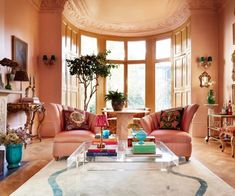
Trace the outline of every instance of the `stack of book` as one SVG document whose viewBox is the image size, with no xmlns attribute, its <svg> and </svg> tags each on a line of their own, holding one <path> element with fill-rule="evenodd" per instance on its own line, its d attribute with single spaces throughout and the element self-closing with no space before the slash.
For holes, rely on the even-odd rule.
<svg viewBox="0 0 235 196">
<path fill-rule="evenodd" d="M 105 143 L 107 145 L 117 145 L 117 138 L 113 137 L 109 137 L 109 138 L 106 139 L 106 138 L 102 140 L 104 144 Z M 99 144 L 101 139 L 100 138 L 96 138 L 92 141 L 92 145 L 93 143 L 95 145 L 96 143 L 96 145 Z"/>
<path fill-rule="evenodd" d="M 101 149 L 102 148 L 97 148 L 97 146 L 95 145 L 91 145 L 87 151 L 86 155 L 90 157 L 93 156 L 91 157 L 98 156 L 117 156 L 117 152 L 116 150 L 117 146 L 115 145 L 106 145 L 105 148 Z"/>
</svg>

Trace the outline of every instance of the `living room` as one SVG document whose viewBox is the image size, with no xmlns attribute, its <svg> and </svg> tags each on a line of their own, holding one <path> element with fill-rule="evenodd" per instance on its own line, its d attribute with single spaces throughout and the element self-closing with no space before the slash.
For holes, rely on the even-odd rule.
<svg viewBox="0 0 235 196">
<path fill-rule="evenodd" d="M 200 105 L 192 119 L 189 132 L 192 139 L 192 154 L 189 160 L 189 165 L 195 159 L 203 164 L 233 188 L 235 187 L 233 173 L 235 169 L 232 154 L 232 148 L 228 141 L 223 153 L 221 152 L 220 141 L 208 137 L 208 112 L 221 113 L 224 105 L 231 101 L 231 104 L 235 104 L 234 81 L 235 20 L 235 0 L 173 0 L 165 2 L 152 0 L 148 1 L 119 1 L 118 5 L 115 1 L 69 0 L 52 1 L 40 0 L 0 0 L 0 60 L 6 58 L 16 60 L 14 45 L 18 41 L 27 48 L 25 54 L 26 64 L 23 69 L 27 72 L 29 81 L 10 81 L 11 91 L 6 91 L 8 67 L 0 64 L 1 81 L 5 84 L 0 90 L 1 106 L 1 129 L 5 130 L 7 124 L 12 128 L 24 127 L 27 117 L 24 111 L 10 111 L 9 107 L 18 103 L 21 98 L 25 98 L 29 88 L 29 97 L 36 97 L 44 106 L 38 110 L 45 115 L 40 123 L 40 116 L 35 118 L 35 123 L 31 130 L 33 136 L 40 134 L 41 141 L 34 137 L 23 151 L 22 166 L 0 182 L 0 193 L 4 195 L 8 195 L 13 192 L 45 166 L 53 159 L 53 144 L 56 133 L 54 125 L 56 120 L 51 103 L 65 105 L 84 110 L 84 90 L 76 77 L 70 74 L 66 59 L 72 59 L 81 55 L 95 54 L 108 50 L 112 51 L 107 56 L 107 63 L 119 65 L 117 68 L 111 70 L 112 76 L 98 79 L 99 85 L 90 102 L 87 111 L 98 115 L 102 114 L 102 109 L 112 106 L 104 99 L 109 90 L 118 90 L 126 95 L 128 100 L 126 107 L 131 108 L 149 108 L 150 114 L 170 108 L 185 107 L 192 104 Z M 207 99 L 209 90 L 213 90 L 216 100 L 210 104 Z M 17 175 L 26 175 L 20 179 L 13 178 Z M 64 162 L 63 158 L 57 162 Z M 204 141 L 207 136 L 208 141 Z"/>
</svg>

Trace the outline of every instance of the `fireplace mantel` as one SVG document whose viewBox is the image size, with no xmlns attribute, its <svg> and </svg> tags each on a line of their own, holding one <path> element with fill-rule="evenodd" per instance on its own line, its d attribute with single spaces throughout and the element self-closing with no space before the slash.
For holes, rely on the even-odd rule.
<svg viewBox="0 0 235 196">
<path fill-rule="evenodd" d="M 10 94 L 23 94 L 23 91 L 8 90 L 4 89 L 0 89 L 0 130 L 5 131 L 6 131 L 7 119 L 7 96 Z"/>
</svg>

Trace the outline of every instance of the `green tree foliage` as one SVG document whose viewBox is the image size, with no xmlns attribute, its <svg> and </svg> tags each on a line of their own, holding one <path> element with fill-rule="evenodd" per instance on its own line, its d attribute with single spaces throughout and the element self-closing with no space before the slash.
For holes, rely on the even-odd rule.
<svg viewBox="0 0 235 196">
<path fill-rule="evenodd" d="M 70 73 L 71 75 L 75 75 L 78 77 L 79 81 L 84 87 L 84 109 L 86 112 L 90 101 L 92 97 L 96 92 L 99 85 L 98 80 L 99 77 L 105 78 L 111 75 L 111 69 L 117 67 L 117 65 L 113 64 L 109 64 L 106 58 L 106 56 L 111 52 L 109 51 L 105 51 L 107 52 L 97 54 L 87 55 L 81 56 L 72 60 L 68 59 L 66 59 L 67 65 L 69 67 Z"/>
</svg>

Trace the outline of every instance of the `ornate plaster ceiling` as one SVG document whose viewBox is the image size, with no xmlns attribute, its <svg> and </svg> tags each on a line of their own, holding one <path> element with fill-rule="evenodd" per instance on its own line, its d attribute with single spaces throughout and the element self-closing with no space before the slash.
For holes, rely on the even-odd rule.
<svg viewBox="0 0 235 196">
<path fill-rule="evenodd" d="M 176 28 L 188 19 L 190 12 L 189 12 L 187 0 L 117 0 L 68 0 L 65 5 L 64 12 L 65 17 L 79 28 L 87 31 L 92 32 L 103 34 L 123 36 L 134 36 L 151 35 L 169 31 Z"/>
<path fill-rule="evenodd" d="M 79 28 L 83 30 L 100 34 L 123 36 L 140 36 L 153 35 L 170 31 L 178 27 L 188 19 L 192 10 L 214 10 L 218 9 L 228 0 L 29 0 L 41 11 L 54 11 L 56 10 L 63 11 L 63 15 L 72 23 Z"/>
</svg>

